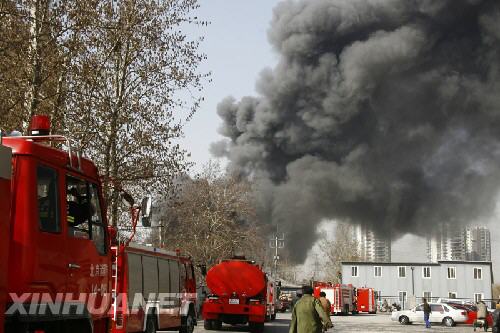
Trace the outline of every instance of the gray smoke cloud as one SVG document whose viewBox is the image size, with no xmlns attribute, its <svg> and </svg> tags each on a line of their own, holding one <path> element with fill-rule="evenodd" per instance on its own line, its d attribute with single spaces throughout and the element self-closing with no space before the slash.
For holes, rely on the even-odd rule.
<svg viewBox="0 0 500 333">
<path fill-rule="evenodd" d="M 261 217 L 271 223 L 277 223 L 286 231 L 294 260 L 301 262 L 316 239 L 316 226 L 323 219 L 335 219 L 371 226 L 383 234 L 394 238 L 406 233 L 425 234 L 439 223 L 469 223 L 490 216 L 494 211 L 500 186 L 500 3 L 496 0 L 310 0 L 281 2 L 275 9 L 268 37 L 281 59 L 275 69 L 265 69 L 257 83 L 258 97 L 245 97 L 238 101 L 230 97 L 219 103 L 218 112 L 224 123 L 219 133 L 229 138 L 212 146 L 215 154 L 228 157 L 233 171 L 258 180 Z"/>
</svg>

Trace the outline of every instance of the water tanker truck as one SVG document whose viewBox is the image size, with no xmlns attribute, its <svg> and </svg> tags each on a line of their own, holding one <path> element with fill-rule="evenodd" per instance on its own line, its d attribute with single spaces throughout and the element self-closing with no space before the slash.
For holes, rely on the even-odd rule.
<svg viewBox="0 0 500 333">
<path fill-rule="evenodd" d="M 249 324 L 250 332 L 259 333 L 263 331 L 266 318 L 272 316 L 269 312 L 268 300 L 269 287 L 268 289 L 269 282 L 267 277 L 260 267 L 253 262 L 240 258 L 224 260 L 210 269 L 206 276 L 206 282 L 210 292 L 202 307 L 202 314 L 204 321 L 204 327 L 208 330 L 219 330 L 222 326 L 222 322 L 233 325 L 240 324 Z"/>
</svg>

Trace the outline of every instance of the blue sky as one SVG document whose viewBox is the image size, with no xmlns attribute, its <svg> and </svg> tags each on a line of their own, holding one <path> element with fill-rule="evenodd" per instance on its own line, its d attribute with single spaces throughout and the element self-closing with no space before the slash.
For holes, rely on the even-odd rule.
<svg viewBox="0 0 500 333">
<path fill-rule="evenodd" d="M 260 72 L 266 67 L 273 67 L 277 61 L 277 57 L 267 39 L 267 32 L 272 16 L 272 10 L 279 0 L 200 0 L 201 7 L 196 14 L 199 19 L 212 22 L 208 26 L 189 32 L 195 35 L 200 34 L 206 37 L 201 47 L 201 51 L 207 54 L 208 58 L 202 66 L 201 70 L 205 72 L 212 71 L 212 82 L 207 84 L 203 93 L 205 100 L 200 109 L 185 127 L 185 137 L 182 141 L 182 146 L 192 153 L 192 161 L 196 163 L 194 171 L 198 171 L 212 158 L 209 151 L 210 144 L 223 138 L 216 132 L 221 122 L 216 113 L 216 106 L 225 97 L 231 95 L 237 98 L 247 95 L 255 95 L 255 82 Z"/>
</svg>

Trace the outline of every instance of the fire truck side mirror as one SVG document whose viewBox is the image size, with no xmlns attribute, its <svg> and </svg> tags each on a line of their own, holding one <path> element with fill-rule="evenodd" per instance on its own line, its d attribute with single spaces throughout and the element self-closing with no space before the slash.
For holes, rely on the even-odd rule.
<svg viewBox="0 0 500 333">
<path fill-rule="evenodd" d="M 122 200 L 126 202 L 130 207 L 133 207 L 134 203 L 135 203 L 133 198 L 131 194 L 125 191 L 122 191 L 121 194 Z"/>
<path fill-rule="evenodd" d="M 141 203 L 141 221 L 143 226 L 146 227 L 150 227 L 151 225 L 152 205 L 152 201 L 150 197 L 144 197 Z"/>
</svg>

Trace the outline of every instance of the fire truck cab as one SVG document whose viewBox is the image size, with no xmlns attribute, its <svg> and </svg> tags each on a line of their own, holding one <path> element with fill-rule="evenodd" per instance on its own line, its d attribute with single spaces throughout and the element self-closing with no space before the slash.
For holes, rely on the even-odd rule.
<svg viewBox="0 0 500 333">
<path fill-rule="evenodd" d="M 0 314 L 0 333 L 4 333 L 4 314 L 6 309 L 7 295 L 7 283 L 9 238 L 9 233 L 10 227 L 9 223 L 10 213 L 10 205 L 11 199 L 10 195 L 11 185 L 10 181 L 12 172 L 11 169 L 11 149 L 2 145 L 1 138 L 0 136 L 0 213 L 1 211 L 0 220 Z"/>
<path fill-rule="evenodd" d="M 6 313 L 6 332 L 56 332 L 70 330 L 74 332 L 107 332 L 111 321 L 104 295 L 111 290 L 111 255 L 108 241 L 106 211 L 101 192 L 101 184 L 96 166 L 89 160 L 71 152 L 69 141 L 65 137 L 49 135 L 49 119 L 41 117 L 32 122 L 30 136 L 6 137 L 2 142 L 12 150 L 12 177 L 11 181 L 12 199 L 9 203 L 1 202 L 0 237 L 4 237 L 7 207 L 10 203 L 10 238 L 8 268 L 4 267 L 6 261 L 0 259 L 1 273 L 8 271 L 7 291 L 16 295 L 7 299 L 7 307 L 17 311 Z M 0 176 L 4 177 L 10 172 L 4 164 L 8 154 L 3 147 L 0 162 Z M 53 142 L 63 143 L 69 151 L 53 147 Z M 88 298 L 92 295 L 94 309 L 89 308 Z M 2 183 L 2 196 L 9 186 Z M 2 248 L 0 255 L 4 258 L 7 252 Z"/>
</svg>

